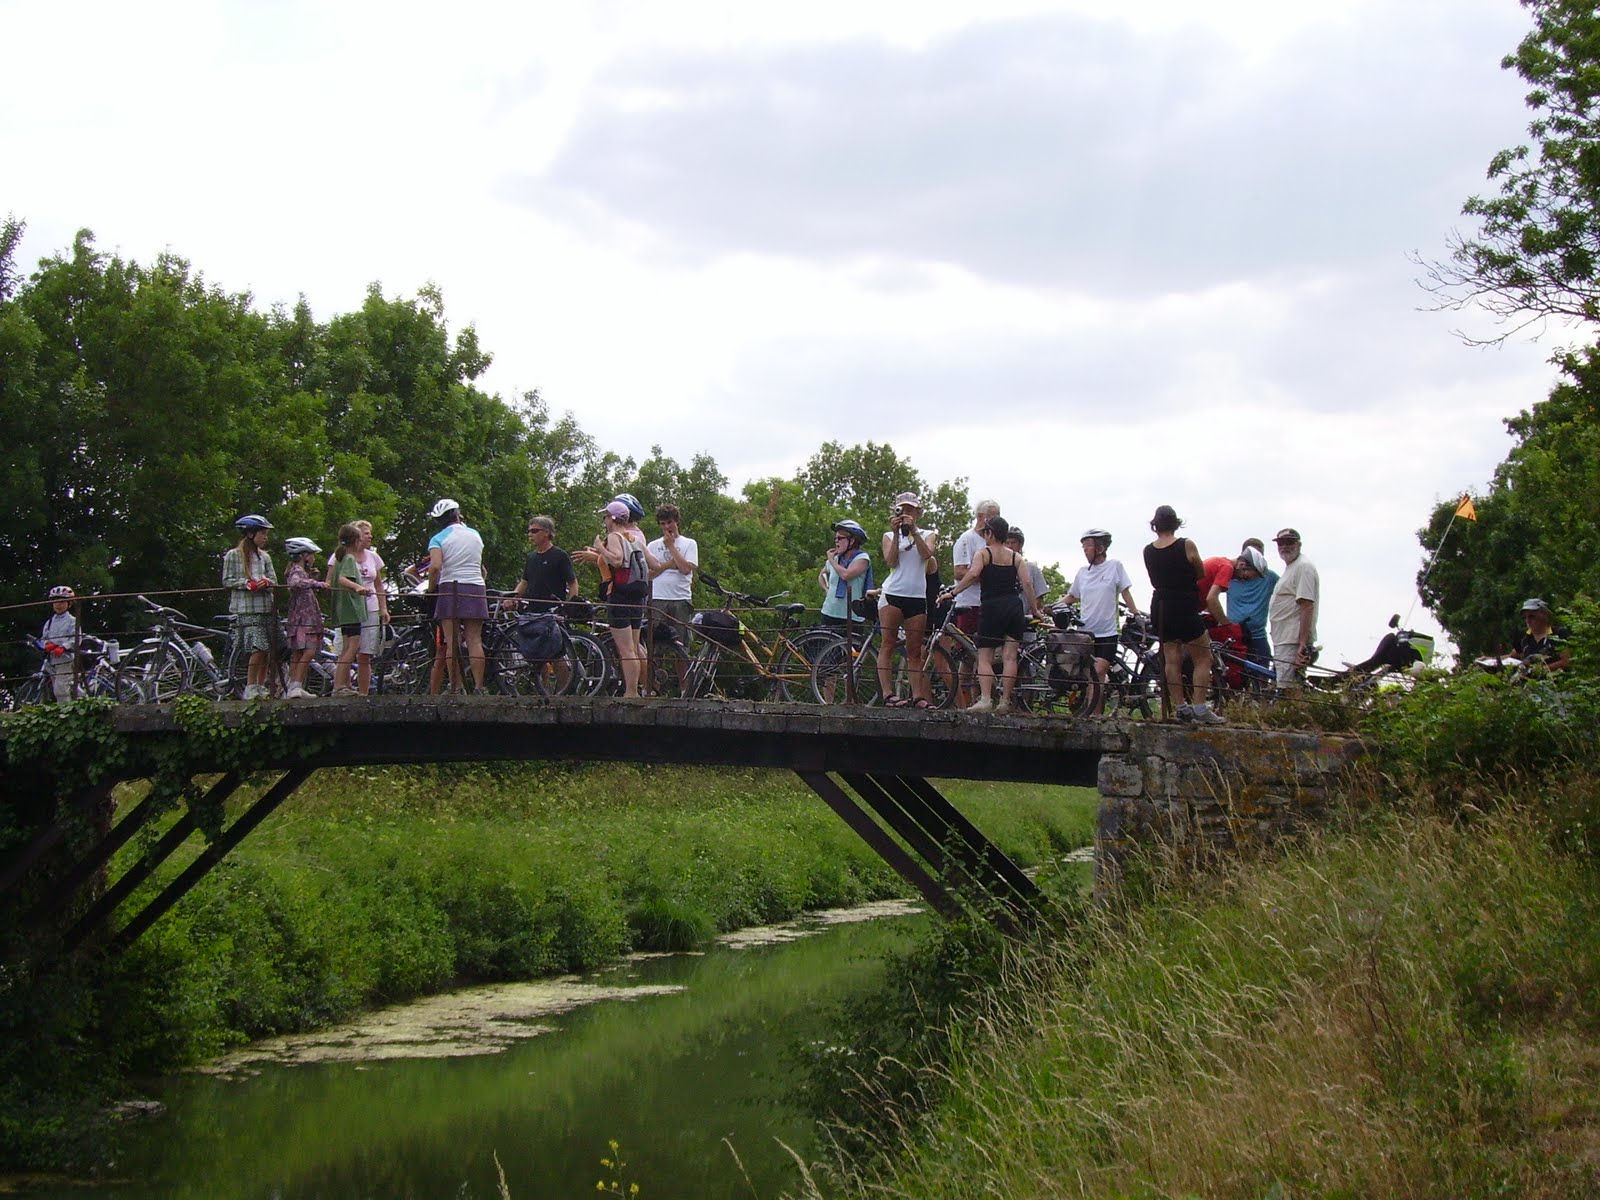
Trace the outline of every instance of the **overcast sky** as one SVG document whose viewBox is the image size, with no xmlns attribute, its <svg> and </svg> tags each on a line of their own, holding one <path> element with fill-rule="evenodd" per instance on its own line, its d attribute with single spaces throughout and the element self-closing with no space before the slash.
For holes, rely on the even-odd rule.
<svg viewBox="0 0 1600 1200">
<path fill-rule="evenodd" d="M 1498 65 L 1529 27 L 1515 0 L 1336 0 L 1306 7 L 1252 1 L 1105 3 L 626 3 L 0 3 L 8 53 L 0 81 L 0 208 L 28 222 L 22 262 L 63 251 L 81 226 L 105 249 L 147 262 L 166 248 L 265 307 L 305 295 L 319 319 L 357 308 L 372 280 L 394 296 L 437 282 L 454 329 L 473 323 L 496 360 L 486 384 L 507 397 L 535 387 L 610 449 L 642 459 L 655 443 L 682 462 L 705 450 L 734 482 L 791 472 L 825 440 L 889 442 L 932 481 L 960 476 L 1027 530 L 1032 556 L 1076 570 L 1081 529 L 1104 524 L 1136 577 L 1151 510 L 1172 503 L 1204 554 L 1236 552 L 1243 538 L 1295 525 L 1322 574 L 1324 663 L 1366 656 L 1392 612 L 1410 611 L 1420 554 L 1414 535 L 1436 499 L 1483 486 L 1510 445 L 1501 421 L 1547 394 L 1562 331 L 1485 352 L 1452 335 L 1472 318 L 1427 311 L 1408 252 L 1438 256 L 1495 150 L 1526 140 L 1522 81 Z"/>
</svg>

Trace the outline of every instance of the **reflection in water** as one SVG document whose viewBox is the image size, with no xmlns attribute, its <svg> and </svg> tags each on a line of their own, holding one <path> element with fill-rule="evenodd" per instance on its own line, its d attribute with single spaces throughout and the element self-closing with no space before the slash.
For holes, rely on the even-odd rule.
<svg viewBox="0 0 1600 1200">
<path fill-rule="evenodd" d="M 772 1196 L 796 1183 L 794 1163 L 775 1138 L 807 1155 L 814 1146 L 810 1122 L 783 1104 L 790 1078 L 784 1051 L 797 1040 L 827 1037 L 821 1009 L 878 978 L 884 954 L 908 944 L 918 923 L 903 921 L 841 922 L 819 935 L 792 941 L 792 928 L 739 935 L 703 954 L 639 958 L 584 978 L 482 989 L 407 1006 L 314 1038 L 275 1039 L 216 1064 L 221 1070 L 174 1079 L 164 1092 L 168 1115 L 144 1124 L 113 1170 L 136 1184 L 103 1186 L 94 1195 L 128 1197 L 496 1197 L 495 1155 L 517 1200 L 594 1194 L 611 1138 L 619 1142 L 642 1199 Z M 737 1168 L 724 1139 L 735 1148 L 750 1179 Z"/>
</svg>

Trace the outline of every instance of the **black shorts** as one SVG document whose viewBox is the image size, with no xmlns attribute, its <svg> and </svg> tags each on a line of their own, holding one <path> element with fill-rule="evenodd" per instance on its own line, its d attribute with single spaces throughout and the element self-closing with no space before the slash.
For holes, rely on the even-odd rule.
<svg viewBox="0 0 1600 1200">
<path fill-rule="evenodd" d="M 881 599 L 880 606 L 891 606 L 899 610 L 903 623 L 919 617 L 925 616 L 927 612 L 927 600 L 923 597 L 908 597 L 889 595 L 885 594 Z"/>
<path fill-rule="evenodd" d="M 1115 660 L 1119 643 L 1118 635 L 1114 634 L 1103 637 L 1095 637 L 1094 657 L 1110 662 Z"/>
<path fill-rule="evenodd" d="M 339 625 L 339 632 L 345 639 L 355 638 L 359 639 L 362 629 L 362 625 L 358 623 Z"/>
<path fill-rule="evenodd" d="M 1004 596 L 998 600 L 986 601 L 980 608 L 979 630 L 976 643 L 979 648 L 998 648 L 1007 640 L 1021 641 L 1027 629 L 1026 618 L 1022 596 Z"/>
<path fill-rule="evenodd" d="M 607 600 L 607 624 L 614 628 L 640 628 L 643 619 L 647 585 L 644 581 L 620 585 L 613 585 Z"/>
<path fill-rule="evenodd" d="M 1151 625 L 1154 635 L 1162 642 L 1190 642 L 1206 636 L 1207 628 L 1197 606 L 1196 594 L 1186 591 L 1171 593 L 1158 590 L 1153 595 L 1151 609 Z"/>
</svg>

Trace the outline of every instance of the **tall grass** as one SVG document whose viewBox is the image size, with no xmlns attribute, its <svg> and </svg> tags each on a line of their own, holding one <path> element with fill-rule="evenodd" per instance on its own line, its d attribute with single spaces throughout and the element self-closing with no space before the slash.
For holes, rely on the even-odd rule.
<svg viewBox="0 0 1600 1200">
<path fill-rule="evenodd" d="M 835 1173 L 830 1195 L 939 1197 L 1588 1196 L 1600 1194 L 1600 1042 L 1600 888 L 1591 859 L 1553 849 L 1553 827 L 1540 812 L 1506 806 L 1490 817 L 1463 824 L 1420 804 L 1370 819 L 1359 831 L 1310 840 L 1291 858 L 1246 869 L 1194 891 L 1169 893 L 1136 911 L 1090 911 L 1071 945 L 1015 965 L 1007 986 L 963 1023 L 940 1108 L 908 1137 L 882 1136 Z M 1569 784 L 1594 805 L 1596 783 Z"/>
</svg>

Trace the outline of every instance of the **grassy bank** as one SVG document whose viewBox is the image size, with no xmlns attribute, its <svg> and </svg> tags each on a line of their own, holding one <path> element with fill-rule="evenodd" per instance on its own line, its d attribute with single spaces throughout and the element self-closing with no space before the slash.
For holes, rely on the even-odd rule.
<svg viewBox="0 0 1600 1200">
<path fill-rule="evenodd" d="M 478 765 L 447 769 L 395 768 L 319 773 L 127 953 L 99 973 L 54 980 L 22 999 L 14 988 L 3 1012 L 5 1049 L 0 1052 L 0 1162 L 47 1162 L 69 1156 L 61 1097 L 75 1094 L 83 1110 L 128 1076 L 164 1071 L 254 1037 L 323 1026 L 365 1008 L 466 982 L 521 978 L 584 969 L 634 949 L 679 949 L 726 930 L 906 892 L 903 883 L 813 794 L 787 773 L 655 768 Z M 1017 860 L 1034 865 L 1088 839 L 1092 828 L 1092 792 L 952 783 L 947 794 Z M 126 909 L 129 913 L 186 864 L 177 856 Z M 138 853 L 134 845 L 111 872 L 116 877 Z M 229 807 L 239 811 L 254 798 L 241 794 Z"/>
<path fill-rule="evenodd" d="M 1600 782 L 1593 770 L 1593 685 L 1512 687 L 1468 676 L 1438 683 L 1380 713 L 1368 733 L 1385 738 L 1382 765 L 1340 826 L 1304 839 L 1276 857 L 1196 880 L 1151 864 L 1147 891 L 1118 908 L 1076 912 L 1068 935 L 1045 947 L 1011 947 L 1000 985 L 971 989 L 930 1059 L 865 1076 L 883 1085 L 847 1098 L 836 1158 L 811 1195 L 949 1200 L 977 1196 L 1142 1198 L 1530 1197 L 1564 1200 L 1600 1195 Z"/>
</svg>

